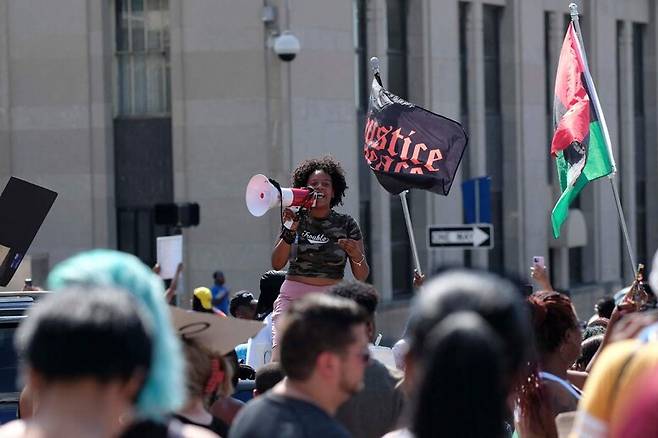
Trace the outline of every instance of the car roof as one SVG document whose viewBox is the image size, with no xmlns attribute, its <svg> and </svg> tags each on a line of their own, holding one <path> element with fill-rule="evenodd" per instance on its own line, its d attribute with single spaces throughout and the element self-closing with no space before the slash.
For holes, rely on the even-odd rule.
<svg viewBox="0 0 658 438">
<path fill-rule="evenodd" d="M 25 312 L 39 299 L 51 293 L 47 291 L 33 291 L 25 292 L 21 291 L 15 292 L 9 292 L 0 292 L 0 324 L 8 324 L 17 323 L 26 317 Z"/>
</svg>

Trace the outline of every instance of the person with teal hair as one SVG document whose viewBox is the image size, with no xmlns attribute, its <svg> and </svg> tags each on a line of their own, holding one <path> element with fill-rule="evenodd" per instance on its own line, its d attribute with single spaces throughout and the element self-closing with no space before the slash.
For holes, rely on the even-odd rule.
<svg viewBox="0 0 658 438">
<path fill-rule="evenodd" d="M 146 313 L 151 317 L 155 334 L 152 349 L 152 364 L 138 397 L 136 407 L 137 415 L 144 418 L 158 419 L 179 409 L 184 401 L 184 364 L 180 342 L 171 324 L 169 310 L 164 298 L 165 289 L 162 280 L 136 257 L 125 253 L 104 249 L 97 249 L 78 254 L 58 264 L 49 275 L 47 281 L 50 290 L 55 291 L 74 286 L 94 286 L 90 290 L 99 287 L 108 286 L 125 290 L 135 297 Z"/>
</svg>

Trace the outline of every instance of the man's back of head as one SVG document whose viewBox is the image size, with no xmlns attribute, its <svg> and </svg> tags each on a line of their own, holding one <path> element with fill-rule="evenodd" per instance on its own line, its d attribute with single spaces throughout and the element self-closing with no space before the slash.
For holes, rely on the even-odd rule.
<svg viewBox="0 0 658 438">
<path fill-rule="evenodd" d="M 376 289 L 373 285 L 363 282 L 355 280 L 345 280 L 331 287 L 328 291 L 332 295 L 342 297 L 354 301 L 372 317 L 375 313 L 379 302 L 379 295 Z"/>
<path fill-rule="evenodd" d="M 15 345 L 28 366 L 49 381 L 69 381 L 90 377 L 103 382 L 114 380 L 128 380 L 136 371 L 147 372 L 151 362 L 152 328 L 151 321 L 140 308 L 132 297 L 125 292 L 109 289 L 96 292 L 70 290 L 51 295 L 30 310 L 29 316 L 16 333 Z"/>
<path fill-rule="evenodd" d="M 376 329 L 375 324 L 375 315 L 379 300 L 379 295 L 376 289 L 373 285 L 359 281 L 353 280 L 345 280 L 329 288 L 328 294 L 348 299 L 356 303 L 368 316 L 367 327 L 369 340 L 374 342 L 375 333 Z"/>
<path fill-rule="evenodd" d="M 283 379 L 284 375 L 279 362 L 271 362 L 266 364 L 257 370 L 255 380 L 254 397 L 261 396 L 272 388 Z"/>
</svg>

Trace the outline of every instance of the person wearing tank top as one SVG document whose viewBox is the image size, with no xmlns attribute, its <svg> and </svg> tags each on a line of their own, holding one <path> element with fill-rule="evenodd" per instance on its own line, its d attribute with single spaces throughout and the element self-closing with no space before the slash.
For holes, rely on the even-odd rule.
<svg viewBox="0 0 658 438">
<path fill-rule="evenodd" d="M 570 382 L 568 370 L 580 355 L 581 349 L 581 332 L 572 303 L 567 296 L 553 291 L 538 291 L 529 296 L 527 300 L 529 304 L 537 354 L 537 358 L 517 397 L 516 426 L 519 437 L 528 438 L 537 436 L 548 437 L 558 437 L 554 418 L 561 413 L 575 411 L 581 396 L 580 389 Z"/>
</svg>

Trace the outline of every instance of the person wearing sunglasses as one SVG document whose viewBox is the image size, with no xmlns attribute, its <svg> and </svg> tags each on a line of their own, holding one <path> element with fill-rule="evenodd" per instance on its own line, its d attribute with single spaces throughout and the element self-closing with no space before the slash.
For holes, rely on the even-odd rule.
<svg viewBox="0 0 658 438">
<path fill-rule="evenodd" d="M 366 368 L 364 376 L 364 389 L 352 397 L 338 409 L 336 417 L 339 422 L 344 425 L 353 436 L 367 438 L 378 438 L 391 431 L 396 427 L 403 410 L 405 397 L 401 387 L 402 374 L 389 368 L 383 363 L 376 359 L 372 359 Z M 368 338 L 371 343 L 375 342 L 376 331 L 375 316 L 379 298 L 378 292 L 373 285 L 353 280 L 342 282 L 330 288 L 328 294 L 349 299 L 358 304 L 368 315 L 367 328 Z"/>
</svg>

